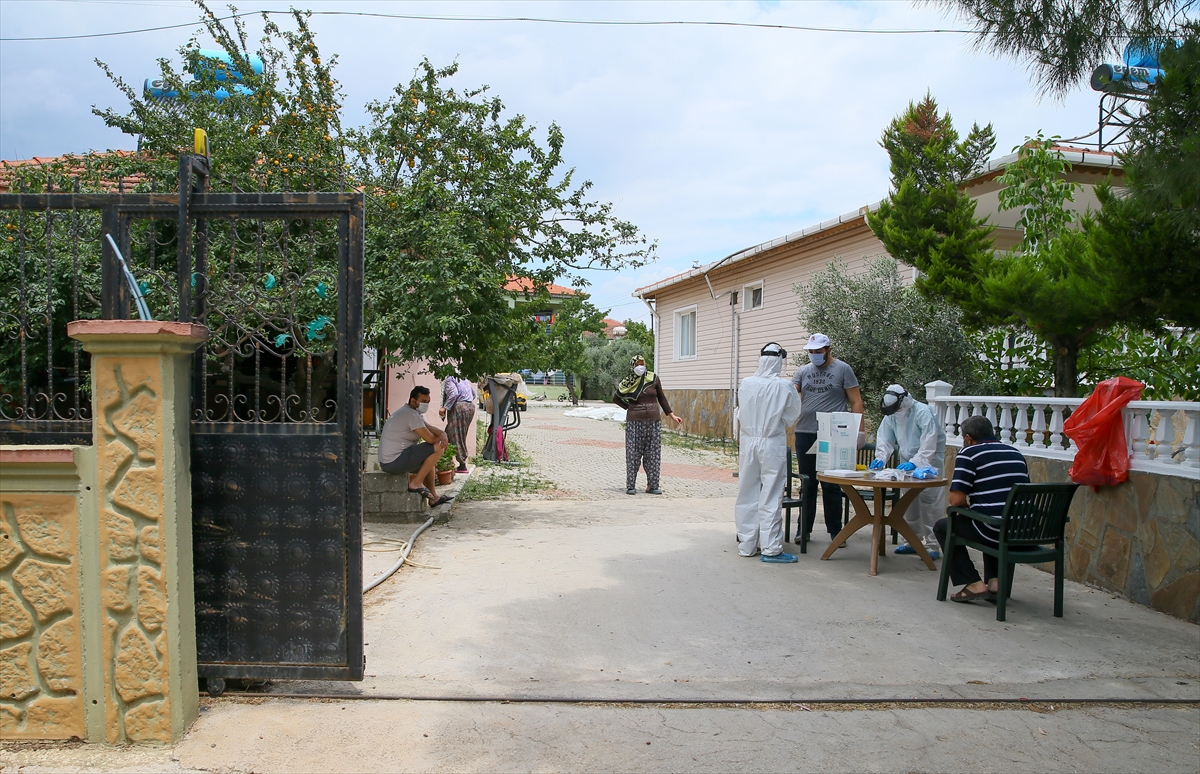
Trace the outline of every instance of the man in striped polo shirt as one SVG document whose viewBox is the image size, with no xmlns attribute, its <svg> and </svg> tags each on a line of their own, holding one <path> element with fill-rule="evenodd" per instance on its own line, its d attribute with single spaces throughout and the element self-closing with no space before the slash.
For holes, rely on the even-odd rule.
<svg viewBox="0 0 1200 774">
<path fill-rule="evenodd" d="M 992 423 L 984 416 L 972 416 L 962 422 L 963 447 L 958 453 L 948 499 L 951 506 L 966 507 L 985 515 L 1000 518 L 1010 490 L 1016 484 L 1030 482 L 1025 458 L 1014 448 L 996 439 Z M 957 602 L 969 602 L 977 598 L 994 598 L 999 588 L 997 559 L 984 554 L 984 582 L 979 575 L 966 547 L 960 544 L 956 545 L 952 555 L 945 555 L 946 536 L 950 518 L 942 518 L 934 525 L 934 533 L 943 550 L 944 560 L 950 562 L 950 576 L 953 584 L 964 586 L 950 598 Z M 971 535 L 980 542 L 992 546 L 998 546 L 999 530 L 959 515 L 953 515 L 955 535 Z"/>
</svg>

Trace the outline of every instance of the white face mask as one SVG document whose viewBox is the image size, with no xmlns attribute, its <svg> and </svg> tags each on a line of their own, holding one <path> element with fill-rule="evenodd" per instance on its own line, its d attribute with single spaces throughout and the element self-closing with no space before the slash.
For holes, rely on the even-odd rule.
<svg viewBox="0 0 1200 774">
<path fill-rule="evenodd" d="M 426 414 L 428 411 L 431 404 L 428 402 L 419 402 L 416 410 L 421 414 Z"/>
<path fill-rule="evenodd" d="M 824 365 L 826 361 L 826 356 L 824 352 L 817 351 L 817 352 L 810 351 L 808 354 L 812 363 L 818 367 Z"/>
<path fill-rule="evenodd" d="M 642 365 L 636 365 L 633 370 L 634 374 L 638 376 L 643 376 L 646 372 L 646 366 Z"/>
</svg>

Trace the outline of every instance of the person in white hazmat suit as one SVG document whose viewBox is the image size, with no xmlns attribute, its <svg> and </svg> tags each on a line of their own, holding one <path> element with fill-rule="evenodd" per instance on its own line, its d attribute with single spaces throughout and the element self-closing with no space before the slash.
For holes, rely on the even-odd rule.
<svg viewBox="0 0 1200 774">
<path fill-rule="evenodd" d="M 736 419 L 739 426 L 739 481 L 735 512 L 739 553 L 747 558 L 761 552 L 761 561 L 769 563 L 790 563 L 798 561 L 795 556 L 783 552 L 782 497 L 788 471 L 786 461 L 788 428 L 797 422 L 801 408 L 800 396 L 788 380 L 780 378 L 787 352 L 779 345 L 771 342 L 761 349 L 759 364 L 755 374 L 742 380 L 739 389 Z"/>
<path fill-rule="evenodd" d="M 931 466 L 940 475 L 944 473 L 946 439 L 945 430 L 930 407 L 913 399 L 901 385 L 893 384 L 887 388 L 881 401 L 881 411 L 885 415 L 877 432 L 876 457 L 870 468 L 877 469 L 884 467 L 893 451 L 898 451 L 899 462 L 897 469 L 910 471 Z M 945 490 L 942 486 L 923 490 L 916 500 L 911 503 L 904 515 L 905 520 L 934 559 L 940 556 L 939 546 L 931 529 L 937 520 L 945 516 Z M 906 542 L 894 550 L 895 554 L 914 554 L 915 550 Z"/>
</svg>

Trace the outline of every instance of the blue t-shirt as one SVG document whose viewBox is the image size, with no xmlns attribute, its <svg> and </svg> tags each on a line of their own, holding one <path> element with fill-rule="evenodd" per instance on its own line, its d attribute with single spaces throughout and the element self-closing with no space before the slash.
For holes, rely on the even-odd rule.
<svg viewBox="0 0 1200 774">
<path fill-rule="evenodd" d="M 1017 483 L 1030 483 L 1026 461 L 1022 454 L 1013 447 L 996 440 L 980 442 L 960 450 L 957 455 L 954 474 L 949 490 L 967 493 L 970 508 L 982 514 L 998 518 L 1002 515 L 1011 488 Z M 973 523 L 981 536 L 995 542 L 999 537 L 999 530 L 977 522 Z"/>
</svg>

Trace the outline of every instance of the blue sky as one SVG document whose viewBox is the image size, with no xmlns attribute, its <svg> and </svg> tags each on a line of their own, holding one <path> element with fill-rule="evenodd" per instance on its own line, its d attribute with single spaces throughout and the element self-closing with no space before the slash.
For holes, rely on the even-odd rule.
<svg viewBox="0 0 1200 774">
<path fill-rule="evenodd" d="M 639 271 L 592 275 L 592 298 L 618 318 L 647 319 L 646 307 L 629 297 L 631 289 L 876 201 L 887 194 L 887 157 L 877 144 L 882 127 L 909 102 L 929 90 L 965 130 L 973 122 L 994 123 L 1002 154 L 1038 130 L 1070 138 L 1095 129 L 1097 96 L 1082 86 L 1061 102 L 1040 98 L 1020 64 L 974 52 L 966 35 L 859 35 L 719 27 L 571 26 L 506 22 L 375 20 L 352 17 L 316 17 L 313 21 L 323 52 L 339 55 L 337 75 L 346 88 L 346 125 L 360 123 L 363 105 L 409 77 L 423 56 L 438 64 L 460 62 L 459 86 L 487 84 L 507 105 L 541 127 L 556 121 L 565 132 L 567 161 L 595 185 L 594 192 L 659 242 L 660 261 Z M 92 62 L 98 57 L 133 84 L 156 73 L 155 59 L 173 54 L 192 32 L 186 28 L 129 36 L 69 41 L 0 43 L 0 158 L 13 159 L 98 149 L 135 147 L 133 139 L 106 128 L 89 112 L 92 105 L 121 107 L 123 101 Z M 934 9 L 905 2 L 509 2 L 297 2 L 299 8 L 442 15 L 531 16 L 582 19 L 702 20 L 872 28 L 956 28 L 964 25 Z M 198 15 L 191 3 L 164 0 L 5 0 L 0 3 L 0 37 L 89 33 L 189 22 Z M 242 3 L 242 10 L 288 7 L 284 2 Z"/>
</svg>

